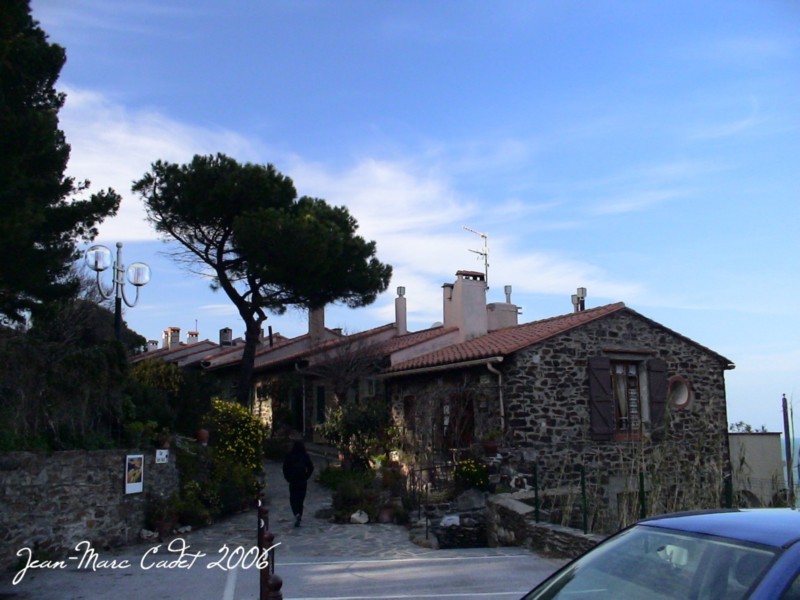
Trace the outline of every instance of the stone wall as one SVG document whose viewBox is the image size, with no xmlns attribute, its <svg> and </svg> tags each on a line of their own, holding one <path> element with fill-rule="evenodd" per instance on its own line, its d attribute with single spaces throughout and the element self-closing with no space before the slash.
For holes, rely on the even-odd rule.
<svg viewBox="0 0 800 600">
<path fill-rule="evenodd" d="M 436 536 L 438 548 L 474 548 L 487 546 L 486 524 L 487 494 L 476 489 L 469 489 L 450 502 L 424 505 L 423 509 L 427 518 L 430 519 L 432 533 Z"/>
<path fill-rule="evenodd" d="M 720 506 L 724 479 L 730 472 L 723 365 L 710 352 L 680 336 L 632 313 L 621 313 L 593 323 L 518 353 L 505 366 L 506 418 L 518 452 L 512 468 L 523 475 L 527 486 L 532 482 L 532 466 L 536 462 L 540 488 L 564 490 L 565 495 L 576 497 L 580 483 L 580 467 L 585 469 L 587 491 L 593 510 L 591 519 L 606 531 L 613 531 L 620 525 L 629 523 L 638 516 L 639 473 L 644 473 L 650 514 L 693 508 L 714 508 Z M 681 376 L 690 383 L 693 396 L 691 402 L 680 410 L 667 408 L 665 436 L 658 441 L 650 435 L 647 421 L 642 439 L 596 441 L 591 439 L 587 364 L 590 357 L 602 354 L 635 356 L 636 351 L 642 359 L 656 357 L 666 360 L 668 377 Z"/>
<path fill-rule="evenodd" d="M 153 495 L 169 496 L 178 490 L 178 474 L 174 452 L 170 452 L 169 463 L 155 464 L 155 450 L 105 450 L 101 451 L 66 451 L 50 454 L 27 452 L 0 452 L 0 570 L 15 566 L 17 551 L 25 546 L 51 556 L 59 556 L 83 540 L 90 541 L 95 548 L 101 549 L 134 542 L 145 522 L 145 502 Z M 129 454 L 145 454 L 144 492 L 125 495 L 125 458 Z"/>
<path fill-rule="evenodd" d="M 502 384 L 483 367 L 431 373 L 395 379 L 390 387 L 395 422 L 405 434 L 407 456 L 417 457 L 435 453 L 452 454 L 443 432 L 442 405 L 464 396 L 463 390 L 469 390 L 476 439 L 500 423 L 501 397 L 504 410 L 506 456 L 498 483 L 530 490 L 536 468 L 539 490 L 545 490 L 552 507 L 564 504 L 564 525 L 580 493 L 581 471 L 585 476 L 591 530 L 611 532 L 639 518 L 640 477 L 643 473 L 648 514 L 721 506 L 725 478 L 730 476 L 724 370 L 719 357 L 707 349 L 631 311 L 620 311 L 516 352 L 495 366 L 502 371 Z M 663 437 L 656 440 L 645 417 L 643 435 L 605 441 L 591 439 L 588 362 L 597 355 L 643 362 L 655 357 L 666 362 L 666 377 L 683 377 L 691 387 L 692 399 L 679 409 L 667 407 Z M 413 415 L 414 424 L 403 421 L 407 414 Z"/>
<path fill-rule="evenodd" d="M 515 499 L 509 494 L 499 494 L 489 497 L 487 504 L 487 538 L 490 546 L 522 546 L 547 556 L 561 558 L 574 558 L 589 550 L 603 540 L 603 536 L 592 534 L 585 534 L 580 530 L 547 523 L 534 522 L 534 508 L 525 503 Z"/>
</svg>

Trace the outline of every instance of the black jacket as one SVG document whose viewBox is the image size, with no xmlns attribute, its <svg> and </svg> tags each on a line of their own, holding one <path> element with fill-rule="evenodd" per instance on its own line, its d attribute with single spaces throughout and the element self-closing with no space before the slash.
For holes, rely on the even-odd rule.
<svg viewBox="0 0 800 600">
<path fill-rule="evenodd" d="M 300 450 L 301 451 L 292 450 L 285 458 L 283 464 L 283 475 L 287 482 L 292 483 L 298 483 L 307 481 L 312 475 L 314 468 L 313 464 L 307 452 Z"/>
</svg>

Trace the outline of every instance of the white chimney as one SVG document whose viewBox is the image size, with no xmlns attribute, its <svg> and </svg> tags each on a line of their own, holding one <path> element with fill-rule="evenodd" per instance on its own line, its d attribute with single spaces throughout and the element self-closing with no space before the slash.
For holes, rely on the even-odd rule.
<svg viewBox="0 0 800 600">
<path fill-rule="evenodd" d="M 170 348 L 177 347 L 180 343 L 180 327 L 168 327 L 163 333 L 162 343 L 164 348 Z"/>
<path fill-rule="evenodd" d="M 147 344 L 146 351 L 154 351 L 158 349 L 159 344 L 158 340 L 148 340 Z"/>
<path fill-rule="evenodd" d="M 187 332 L 187 344 L 193 344 L 198 342 L 199 340 L 199 332 L 195 331 L 191 331 Z"/>
<path fill-rule="evenodd" d="M 395 322 L 397 331 L 397 335 L 403 335 L 407 333 L 407 302 L 405 296 L 405 287 L 399 286 L 397 289 L 398 296 L 395 300 Z"/>
<path fill-rule="evenodd" d="M 519 309 L 516 305 L 511 303 L 511 296 L 512 288 L 509 284 L 504 287 L 505 299 L 505 303 L 492 303 L 487 305 L 488 331 L 493 331 L 504 328 L 518 325 L 518 319 Z"/>
<path fill-rule="evenodd" d="M 232 330 L 228 327 L 220 329 L 219 334 L 219 342 L 220 346 L 232 346 Z"/>
<path fill-rule="evenodd" d="M 466 271 L 457 271 L 456 276 L 456 283 L 443 285 L 444 295 L 444 327 L 458 327 L 460 342 L 484 335 L 488 332 L 488 322 L 486 302 L 486 287 L 485 274 L 480 272 Z"/>
</svg>

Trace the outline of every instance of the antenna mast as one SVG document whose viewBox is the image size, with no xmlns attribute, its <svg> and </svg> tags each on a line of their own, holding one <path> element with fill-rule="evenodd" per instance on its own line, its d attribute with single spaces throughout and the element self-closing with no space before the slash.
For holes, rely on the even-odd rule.
<svg viewBox="0 0 800 600">
<path fill-rule="evenodd" d="M 486 289 L 489 290 L 488 279 L 488 269 L 489 265 L 488 260 L 489 249 L 488 244 L 488 234 L 477 231 L 467 226 L 463 226 L 463 229 L 480 236 L 483 242 L 483 248 L 479 250 L 468 249 L 469 251 L 479 255 L 478 260 L 483 257 L 486 286 Z"/>
</svg>

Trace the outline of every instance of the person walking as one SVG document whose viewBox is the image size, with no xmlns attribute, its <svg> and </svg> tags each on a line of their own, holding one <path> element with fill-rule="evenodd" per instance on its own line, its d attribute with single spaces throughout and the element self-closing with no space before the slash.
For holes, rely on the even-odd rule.
<svg viewBox="0 0 800 600">
<path fill-rule="evenodd" d="M 300 527 L 303 511 L 303 506 L 307 491 L 307 482 L 313 473 L 314 467 L 303 441 L 297 440 L 284 460 L 282 469 L 284 477 L 289 484 L 290 502 L 292 512 L 295 518 L 295 527 Z"/>
</svg>

